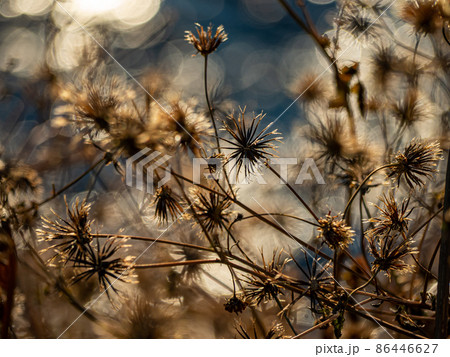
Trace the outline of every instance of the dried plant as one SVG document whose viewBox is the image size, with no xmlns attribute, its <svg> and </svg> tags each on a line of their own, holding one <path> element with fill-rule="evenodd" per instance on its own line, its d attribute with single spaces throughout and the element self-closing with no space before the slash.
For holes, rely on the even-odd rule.
<svg viewBox="0 0 450 357">
<path fill-rule="evenodd" d="M 231 135 L 232 139 L 220 138 L 229 145 L 222 148 L 232 150 L 226 162 L 233 162 L 233 168 L 236 167 L 236 176 L 243 170 L 246 177 L 252 174 L 258 165 L 262 164 L 269 158 L 275 156 L 271 151 L 277 148 L 273 142 L 280 142 L 281 136 L 273 136 L 278 134 L 277 130 L 269 131 L 271 124 L 267 125 L 264 129 L 259 130 L 259 126 L 265 115 L 261 113 L 252 117 L 250 124 L 246 124 L 245 109 L 240 109 L 240 113 L 237 117 L 233 114 L 229 115 L 230 124 L 224 122 L 224 130 Z"/>
<path fill-rule="evenodd" d="M 225 42 L 228 38 L 223 26 L 222 25 L 217 28 L 215 33 L 213 36 L 213 28 L 210 24 L 205 32 L 204 27 L 197 23 L 196 25 L 197 37 L 190 31 L 186 31 L 185 39 L 194 46 L 197 51 L 204 56 L 209 55 L 217 49 L 221 43 Z"/>
<path fill-rule="evenodd" d="M 44 217 L 42 219 L 42 228 L 37 230 L 38 235 L 42 240 L 52 243 L 50 247 L 43 250 L 43 252 L 51 250 L 56 254 L 49 261 L 57 260 L 66 264 L 70 261 L 76 264 L 85 258 L 88 250 L 92 241 L 91 228 L 92 222 L 89 218 L 89 213 L 91 206 L 84 201 L 80 202 L 78 197 L 71 208 L 65 198 L 66 212 L 66 218 L 63 218 L 54 212 L 53 213 L 56 219 L 52 220 Z"/>
<path fill-rule="evenodd" d="M 384 206 L 383 208 L 377 205 L 374 206 L 379 210 L 381 215 L 378 217 L 369 218 L 369 223 L 374 223 L 374 228 L 368 231 L 367 234 L 372 237 L 380 237 L 395 234 L 399 234 L 405 238 L 407 232 L 410 219 L 408 217 L 412 212 L 412 210 L 408 209 L 409 199 L 405 199 L 401 204 L 401 206 L 397 204 L 392 191 L 388 195 L 384 195 L 380 199 Z"/>
<path fill-rule="evenodd" d="M 396 235 L 386 235 L 382 237 L 375 237 L 369 238 L 369 248 L 370 252 L 375 259 L 372 264 L 372 271 L 376 271 L 380 270 L 385 272 L 387 276 L 391 279 L 392 273 L 395 272 L 403 273 L 412 271 L 413 267 L 402 259 L 408 255 L 418 253 L 411 247 L 412 241 L 408 239 L 403 239 Z"/>
<path fill-rule="evenodd" d="M 319 229 L 318 227 L 319 234 L 317 238 L 328 245 L 332 249 L 342 248 L 343 249 L 349 246 L 353 241 L 354 232 L 346 223 L 341 214 L 333 216 L 332 217 L 331 212 L 324 217 L 319 219 Z"/>
<path fill-rule="evenodd" d="M 424 185 L 423 179 L 431 178 L 432 174 L 436 172 L 436 167 L 438 163 L 442 158 L 442 151 L 437 142 L 428 143 L 418 140 L 414 140 L 405 148 L 403 152 L 400 152 L 395 156 L 393 165 L 388 176 L 396 179 L 398 185 L 400 185 L 400 179 L 404 178 L 409 187 L 414 188 L 415 185 L 420 186 Z"/>
<path fill-rule="evenodd" d="M 111 292 L 119 293 L 114 284 L 118 281 L 129 283 L 133 281 L 133 265 L 134 257 L 130 256 L 123 258 L 117 256 L 118 252 L 128 247 L 123 240 L 116 242 L 116 239 L 110 239 L 101 244 L 98 238 L 95 243 L 91 245 L 84 256 L 80 258 L 73 257 L 70 261 L 74 263 L 77 271 L 70 282 L 74 284 L 87 280 L 93 277 L 97 278 L 100 289 L 105 292 L 108 297 L 111 298 Z"/>
<path fill-rule="evenodd" d="M 267 4 L 244 3 L 248 11 L 238 17 L 252 16 L 276 29 L 276 57 L 260 50 L 258 40 L 244 47 L 247 36 L 217 52 L 228 38 L 224 28 L 195 24 L 195 31 L 185 31 L 185 41 L 179 41 L 177 20 L 167 4 L 137 27 L 138 19 L 119 21 L 120 10 L 96 15 L 95 21 L 81 19 L 69 23 L 52 5 L 34 16 L 31 5 L 8 6 L 0 11 L 1 25 L 39 23 L 40 32 L 27 31 L 27 36 L 37 36 L 32 46 L 22 46 L 21 35 L 16 38 L 28 59 L 16 62 L 5 57 L 0 72 L 0 276 L 0 337 L 47 338 L 61 331 L 61 337 L 174 338 L 231 338 L 376 337 L 381 328 L 393 338 L 447 338 L 450 175 L 441 160 L 448 157 L 448 126 L 450 13 L 446 1 L 400 0 L 395 4 L 379 0 L 336 1 L 326 11 L 336 7 L 333 17 L 326 15 L 318 28 L 308 2 L 277 0 L 289 16 L 273 21 Z M 29 75 L 25 70 L 34 49 L 44 43 L 41 68 Z M 77 22 L 91 36 L 71 42 Z M 3 17 L 8 12 L 21 10 L 29 16 Z M 69 56 L 73 48 L 83 48 L 77 61 Z M 301 28 L 301 37 L 287 25 L 292 20 Z M 10 44 L 8 35 L 0 42 L 7 55 Z M 267 27 L 260 26 L 252 36 L 265 36 Z M 277 117 L 270 124 L 261 109 Z M 283 109 L 286 91 L 294 98 Z M 280 125 L 287 134 L 283 139 L 275 126 Z M 199 59 L 203 62 L 203 73 L 196 73 Z M 203 56 L 191 59 L 192 47 Z M 130 49 L 136 50 L 132 58 L 123 60 Z M 259 114 L 247 113 L 245 103 Z M 288 166 L 295 165 L 296 179 Z M 275 43 L 268 36 L 263 43 Z"/>
</svg>

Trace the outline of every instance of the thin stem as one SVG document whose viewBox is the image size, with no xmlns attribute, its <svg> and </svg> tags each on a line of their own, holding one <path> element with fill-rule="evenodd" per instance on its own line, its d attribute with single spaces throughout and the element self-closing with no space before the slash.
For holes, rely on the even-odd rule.
<svg viewBox="0 0 450 357">
<path fill-rule="evenodd" d="M 134 265 L 133 268 L 136 269 L 146 269 L 157 268 L 172 267 L 177 266 L 194 265 L 207 264 L 218 263 L 222 263 L 222 261 L 218 259 L 200 259 L 198 260 L 179 261 L 169 262 L 165 262 L 148 264 L 144 264 Z"/>
<path fill-rule="evenodd" d="M 448 304 L 449 294 L 450 260 L 449 258 L 450 254 L 450 149 L 447 152 L 447 166 L 443 212 L 443 221 L 441 234 L 440 253 L 439 259 L 438 282 L 436 302 L 436 319 L 434 335 L 435 338 L 447 338 L 449 303 Z"/>
<path fill-rule="evenodd" d="M 215 136 L 217 147 L 219 154 L 221 154 L 222 153 L 220 143 L 218 132 L 214 115 L 210 101 L 208 91 L 207 73 L 208 65 L 208 54 L 203 57 L 205 58 L 204 65 L 204 90 L 211 121 L 213 125 Z M 224 166 L 223 170 L 224 176 L 234 198 L 235 197 L 236 197 L 232 186 L 231 185 L 228 175 L 226 171 L 226 168 Z"/>
<path fill-rule="evenodd" d="M 373 175 L 379 171 L 387 168 L 395 166 L 395 164 L 387 164 L 382 166 L 375 169 L 370 173 L 368 175 L 353 193 L 346 206 L 344 212 L 344 216 L 345 218 L 347 214 L 353 201 L 362 188 Z"/>
<path fill-rule="evenodd" d="M 374 273 L 371 278 L 362 285 L 353 290 L 348 296 L 349 299 L 354 293 L 356 293 L 358 291 L 363 289 L 371 283 L 376 277 L 379 271 L 378 268 Z"/>
<path fill-rule="evenodd" d="M 443 207 L 442 207 L 431 216 L 423 223 L 411 234 L 408 235 L 408 238 L 412 238 L 425 227 L 430 223 L 432 219 L 434 219 L 437 215 L 443 211 Z"/>
<path fill-rule="evenodd" d="M 204 58 L 205 59 L 204 64 L 204 87 L 205 95 L 209 112 L 210 114 L 212 124 L 214 129 L 215 137 L 219 154 L 221 153 L 221 149 L 220 144 L 217 127 L 215 121 L 212 109 L 209 98 L 208 90 L 207 77 L 208 59 L 208 55 L 205 55 Z"/>
<path fill-rule="evenodd" d="M 53 195 L 42 201 L 33 205 L 33 206 L 18 212 L 19 214 L 26 213 L 49 202 L 77 183 L 90 173 L 92 171 L 101 163 L 105 160 L 105 157 L 104 157 L 92 165 L 89 169 L 72 181 L 59 190 L 54 193 L 53 194 Z"/>
<path fill-rule="evenodd" d="M 186 243 L 173 241 L 157 238 L 146 237 L 130 235 L 125 235 L 105 234 L 91 234 L 92 237 L 97 238 L 112 238 L 110 237 L 118 238 L 123 238 L 135 240 L 155 242 L 156 243 L 165 244 L 190 248 L 210 252 L 214 252 L 215 249 L 202 246 Z"/>
<path fill-rule="evenodd" d="M 225 230 L 227 231 L 229 237 L 231 237 L 236 246 L 241 253 L 248 261 L 252 263 L 252 261 L 242 248 L 240 246 L 238 241 L 237 241 L 229 228 L 225 226 Z"/>
<path fill-rule="evenodd" d="M 333 275 L 334 287 L 334 291 L 336 291 L 338 287 L 338 261 L 339 251 L 338 253 L 339 248 L 337 246 L 334 251 L 333 262 Z"/>
<path fill-rule="evenodd" d="M 260 213 L 259 216 L 280 216 L 294 219 L 308 224 L 312 225 L 316 227 L 320 227 L 320 225 L 316 223 L 303 219 L 294 215 L 287 214 L 281 213 Z M 258 217 L 254 215 L 250 215 L 242 218 L 236 221 L 233 221 L 230 227 L 236 223 L 240 222 L 247 219 L 254 218 L 258 218 Z"/>
<path fill-rule="evenodd" d="M 291 338 L 293 339 L 297 339 L 301 338 L 310 333 L 316 330 L 325 326 L 335 319 L 340 315 L 337 314 L 335 314 L 333 315 L 324 321 L 321 322 L 308 329 L 293 337 Z"/>
<path fill-rule="evenodd" d="M 297 335 L 297 333 L 292 323 L 286 313 L 282 313 L 284 317 L 290 328 L 294 334 L 295 335 Z M 277 294 L 273 294 L 273 296 L 281 312 L 282 310 L 283 312 L 283 307 L 279 299 L 276 295 Z"/>
<path fill-rule="evenodd" d="M 286 180 L 274 169 L 271 167 L 269 163 L 266 163 L 266 165 L 272 173 L 274 173 L 289 189 L 294 195 L 303 205 L 309 212 L 314 218 L 317 222 L 319 219 L 318 217 L 314 212 L 302 198 Z"/>
<path fill-rule="evenodd" d="M 431 270 L 438 252 L 440 247 L 441 241 L 442 240 L 439 240 L 434 250 L 429 262 L 428 266 L 428 270 Z M 423 286 L 422 297 L 422 302 L 425 303 L 426 301 L 427 296 L 426 296 L 428 285 L 430 275 L 427 274 L 425 278 L 424 287 Z"/>
</svg>

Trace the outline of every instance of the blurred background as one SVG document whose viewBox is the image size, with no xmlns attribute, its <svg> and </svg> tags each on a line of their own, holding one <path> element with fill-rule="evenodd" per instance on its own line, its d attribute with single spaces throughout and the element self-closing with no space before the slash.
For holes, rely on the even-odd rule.
<svg viewBox="0 0 450 357">
<path fill-rule="evenodd" d="M 97 47 L 99 56 L 108 56 L 97 46 L 102 45 L 131 75 L 138 77 L 153 68 L 162 71 L 172 79 L 174 89 L 181 91 L 184 97 L 203 97 L 202 71 L 204 62 L 193 56 L 194 52 L 191 46 L 184 41 L 184 30 L 194 30 L 194 23 L 223 25 L 230 39 L 210 60 L 209 83 L 216 100 L 223 98 L 231 99 L 236 105 L 245 106 L 250 110 L 267 112 L 269 120 L 276 118 L 293 101 L 289 89 L 297 75 L 314 65 L 317 70 L 317 63 L 311 63 L 311 51 L 315 51 L 310 40 L 285 12 L 276 0 L 67 0 L 58 4 L 51 0 L 1 0 L 0 5 L 0 92 L 1 132 L 9 135 L 30 130 L 35 124 L 46 120 L 51 112 L 54 102 L 42 103 L 43 99 L 35 95 L 30 98 L 30 85 L 39 86 L 42 95 L 56 75 L 70 78 L 71 74 L 90 60 L 85 49 Z M 310 0 L 308 6 L 321 33 L 332 28 L 334 1 L 324 0 Z M 288 121 L 299 118 L 295 106 L 276 124 L 283 132 L 289 128 Z M 115 71 L 124 71 L 116 64 Z"/>
</svg>

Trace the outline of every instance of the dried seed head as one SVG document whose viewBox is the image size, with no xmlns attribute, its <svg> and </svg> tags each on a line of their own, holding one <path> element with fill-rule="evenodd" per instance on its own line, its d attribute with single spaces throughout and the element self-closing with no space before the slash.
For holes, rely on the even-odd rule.
<svg viewBox="0 0 450 357">
<path fill-rule="evenodd" d="M 339 116 L 327 116 L 325 120 L 320 122 L 316 125 L 312 126 L 307 134 L 310 140 L 314 143 L 318 145 L 317 152 L 319 160 L 323 160 L 325 164 L 330 166 L 333 172 L 335 164 L 353 152 L 353 148 L 352 141 L 344 122 Z"/>
<path fill-rule="evenodd" d="M 186 246 L 182 246 L 173 251 L 174 258 L 178 261 L 192 261 L 205 259 L 209 256 L 208 252 Z M 192 265 L 184 265 L 178 278 L 183 279 L 183 282 L 188 283 L 192 282 L 197 281 L 201 278 L 201 275 L 204 271 L 201 266 L 202 265 L 192 264 Z M 187 239 L 183 239 L 183 242 L 190 244 L 198 244 L 198 238 L 193 234 Z"/>
<path fill-rule="evenodd" d="M 198 156 L 200 155 L 203 145 L 208 140 L 213 137 L 213 131 L 209 120 L 203 115 L 197 112 L 187 104 L 179 102 L 172 105 L 171 119 L 169 119 L 170 127 L 174 136 L 174 143 L 185 149 L 189 149 Z"/>
<path fill-rule="evenodd" d="M 298 80 L 293 87 L 291 91 L 295 97 L 304 102 L 310 104 L 319 102 L 328 98 L 328 89 L 329 87 L 322 77 L 318 74 L 307 74 Z"/>
<path fill-rule="evenodd" d="M 428 179 L 432 178 L 432 174 L 437 171 L 436 167 L 439 161 L 443 159 L 442 152 L 437 142 L 426 143 L 415 138 L 405 149 L 404 151 L 397 154 L 394 159 L 393 166 L 390 170 L 388 177 L 391 177 L 397 181 L 397 185 L 400 185 L 400 181 L 403 176 L 409 187 L 414 188 L 415 185 L 420 186 L 424 185 L 423 179 Z"/>
<path fill-rule="evenodd" d="M 385 207 L 382 208 L 377 205 L 374 206 L 380 211 L 381 216 L 369 219 L 368 221 L 374 223 L 375 227 L 367 232 L 367 235 L 374 237 L 380 237 L 391 234 L 400 234 L 405 237 L 408 229 L 408 222 L 411 220 L 407 217 L 411 214 L 412 210 L 408 210 L 409 199 L 404 199 L 400 207 L 397 203 L 391 190 L 388 195 L 383 195 L 380 199 Z"/>
<path fill-rule="evenodd" d="M 129 297 L 129 299 L 126 304 L 123 304 L 124 315 L 122 319 L 118 320 L 119 326 L 113 326 L 111 332 L 115 337 L 133 339 L 147 339 L 170 338 L 175 336 L 173 322 L 175 317 L 173 306 L 162 302 L 155 303 L 151 301 L 147 300 L 147 296 L 138 295 L 134 295 Z"/>
<path fill-rule="evenodd" d="M 176 220 L 183 211 L 181 204 L 181 199 L 177 194 L 173 192 L 171 188 L 165 185 L 164 185 L 156 191 L 153 203 L 155 207 L 154 217 L 161 223 L 166 224 L 169 222 L 169 219 Z"/>
<path fill-rule="evenodd" d="M 53 220 L 42 216 L 42 228 L 36 231 L 41 240 L 53 243 L 50 247 L 43 250 L 43 252 L 51 250 L 56 254 L 48 261 L 52 261 L 58 258 L 60 262 L 66 264 L 70 261 L 76 265 L 84 259 L 86 254 L 89 249 L 92 240 L 91 231 L 91 226 L 92 222 L 89 218 L 89 213 L 91 206 L 84 200 L 80 202 L 78 197 L 72 207 L 69 207 L 66 198 L 64 198 L 66 207 L 66 218 L 63 218 L 52 211 L 56 218 Z"/>
<path fill-rule="evenodd" d="M 231 217 L 232 213 L 229 209 L 232 203 L 228 197 L 223 197 L 213 192 L 207 191 L 200 189 L 193 189 L 194 202 L 192 208 L 196 213 L 199 219 L 210 233 L 218 229 L 223 230 L 229 222 Z"/>
<path fill-rule="evenodd" d="M 245 310 L 248 305 L 246 301 L 235 295 L 234 295 L 229 299 L 227 299 L 227 301 L 224 305 L 226 311 L 232 313 L 234 312 L 237 315 Z"/>
<path fill-rule="evenodd" d="M 376 21 L 377 19 L 371 14 L 372 12 L 358 6 L 347 3 L 351 5 L 345 7 L 342 16 L 339 21 L 341 28 L 349 33 L 356 38 L 361 39 L 367 41 L 378 37 L 381 27 Z"/>
<path fill-rule="evenodd" d="M 432 108 L 431 106 L 422 95 L 415 90 L 408 90 L 405 95 L 403 99 L 391 105 L 391 110 L 393 115 L 395 119 L 399 121 L 399 125 L 402 127 L 409 127 L 415 123 L 419 121 L 426 120 L 432 118 Z"/>
<path fill-rule="evenodd" d="M 36 193 L 41 188 L 41 180 L 37 172 L 29 166 L 21 163 L 6 162 L 0 161 L 0 192 L 7 194 L 17 194 Z"/>
<path fill-rule="evenodd" d="M 409 23 L 414 27 L 414 32 L 425 35 L 432 33 L 434 33 L 442 28 L 442 19 L 440 9 L 437 5 L 437 0 L 404 0 L 401 5 L 400 16 L 403 20 Z"/>
<path fill-rule="evenodd" d="M 276 149 L 274 142 L 281 142 L 281 136 L 273 136 L 279 134 L 276 130 L 268 132 L 271 123 L 263 129 L 258 131 L 260 123 L 264 117 L 262 113 L 252 117 L 250 125 L 245 123 L 245 109 L 240 108 L 240 112 L 237 118 L 232 113 L 229 117 L 230 124 L 224 122 L 223 129 L 231 135 L 231 140 L 224 138 L 220 138 L 229 145 L 222 148 L 232 150 L 226 162 L 234 161 L 233 168 L 237 168 L 236 177 L 244 167 L 244 174 L 246 178 L 255 171 L 257 166 L 267 161 L 269 157 L 275 156 L 271 151 Z"/>
<path fill-rule="evenodd" d="M 285 266 L 289 259 L 282 259 L 282 249 L 278 253 L 275 251 L 273 252 L 272 259 L 268 262 L 265 260 L 263 252 L 261 252 L 262 261 L 262 265 L 265 271 L 269 272 L 270 274 L 264 278 L 259 276 L 251 276 L 247 282 L 248 286 L 245 287 L 244 291 L 245 297 L 257 305 L 263 302 L 266 302 L 278 297 L 279 295 L 283 295 L 283 288 L 281 284 L 279 284 L 280 276 Z"/>
<path fill-rule="evenodd" d="M 354 232 L 351 227 L 347 226 L 341 214 L 335 216 L 331 216 L 331 212 L 323 218 L 320 218 L 318 222 L 320 226 L 318 229 L 319 233 L 320 234 L 316 237 L 326 243 L 331 249 L 335 249 L 339 248 L 344 249 L 350 245 L 353 241 Z"/>
<path fill-rule="evenodd" d="M 228 38 L 223 26 L 221 25 L 217 28 L 215 33 L 213 36 L 213 28 L 211 24 L 208 26 L 206 32 L 200 24 L 196 23 L 196 29 L 198 38 L 190 31 L 185 31 L 185 39 L 188 43 L 192 44 L 195 48 L 201 55 L 206 56 L 212 53 L 218 48 L 221 43 L 225 42 Z"/>
<path fill-rule="evenodd" d="M 395 55 L 394 47 L 390 47 L 380 46 L 374 51 L 371 56 L 372 77 L 375 83 L 380 85 L 381 88 L 385 89 L 391 76 L 394 72 L 396 68 L 398 68 L 400 63 L 400 59 Z"/>
<path fill-rule="evenodd" d="M 105 242 L 101 244 L 98 238 L 96 243 L 88 248 L 83 258 L 79 259 L 71 259 L 79 270 L 72 278 L 71 283 L 75 284 L 84 280 L 88 280 L 92 277 L 96 277 L 98 281 L 100 289 L 105 292 L 111 301 L 111 291 L 118 293 L 118 289 L 113 285 L 118 281 L 129 283 L 133 282 L 132 278 L 134 278 L 133 271 L 133 265 L 134 257 L 129 256 L 125 258 L 117 256 L 118 252 L 129 247 L 125 244 L 126 240 L 112 237 Z"/>
<path fill-rule="evenodd" d="M 86 125 L 97 131 L 109 130 L 112 120 L 114 120 L 116 113 L 122 102 L 121 97 L 123 94 L 122 86 L 117 77 L 105 77 L 92 82 L 87 79 L 81 79 L 81 88 L 69 87 L 62 91 L 60 95 L 62 99 L 72 104 L 76 124 L 81 126 Z"/>
<path fill-rule="evenodd" d="M 403 258 L 410 254 L 414 254 L 418 252 L 411 246 L 413 240 L 400 238 L 398 235 L 389 235 L 381 238 L 373 237 L 368 237 L 369 247 L 370 252 L 375 259 L 372 264 L 372 271 L 380 270 L 385 272 L 389 279 L 391 279 L 391 275 L 393 271 L 403 273 L 412 271 L 413 266 L 405 263 Z"/>
</svg>

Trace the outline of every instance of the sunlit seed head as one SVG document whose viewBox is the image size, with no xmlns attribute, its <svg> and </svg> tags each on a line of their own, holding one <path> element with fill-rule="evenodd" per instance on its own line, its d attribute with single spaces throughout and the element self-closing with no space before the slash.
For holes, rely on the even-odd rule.
<svg viewBox="0 0 450 357">
<path fill-rule="evenodd" d="M 424 179 L 431 179 L 433 175 L 437 170 L 438 162 L 443 159 L 442 152 L 438 142 L 428 143 L 415 138 L 404 150 L 403 152 L 399 152 L 394 158 L 388 177 L 390 177 L 397 181 L 397 185 L 399 185 L 402 178 L 404 179 L 410 188 L 414 188 L 416 186 L 422 187 L 425 183 Z"/>
<path fill-rule="evenodd" d="M 213 36 L 213 28 L 211 24 L 207 27 L 206 32 L 202 25 L 196 24 L 197 37 L 190 31 L 185 31 L 185 39 L 188 43 L 192 44 L 195 48 L 201 55 L 206 56 L 212 53 L 218 48 L 221 43 L 225 42 L 228 38 L 223 26 L 221 25 L 217 28 L 215 33 Z"/>
<path fill-rule="evenodd" d="M 318 222 L 320 226 L 318 229 L 319 233 L 317 238 L 328 245 L 332 249 L 336 249 L 340 248 L 344 249 L 350 245 L 353 241 L 354 231 L 347 225 L 345 221 L 342 217 L 342 215 L 331 216 L 331 214 L 329 214 L 324 217 L 320 218 Z"/>
<path fill-rule="evenodd" d="M 253 115 L 250 124 L 246 123 L 245 108 L 240 110 L 240 114 L 236 117 L 233 113 L 229 117 L 229 123 L 224 122 L 222 130 L 224 130 L 232 137 L 229 139 L 225 138 L 221 138 L 225 143 L 223 148 L 230 151 L 227 161 L 232 163 L 234 169 L 236 169 L 236 177 L 243 169 L 245 177 L 249 176 L 256 170 L 258 166 L 265 163 L 269 158 L 274 156 L 273 151 L 276 149 L 275 142 L 281 142 L 282 137 L 277 135 L 279 134 L 277 130 L 269 131 L 271 124 L 267 125 L 264 129 L 259 130 L 259 126 L 265 115 L 261 114 Z"/>
</svg>

